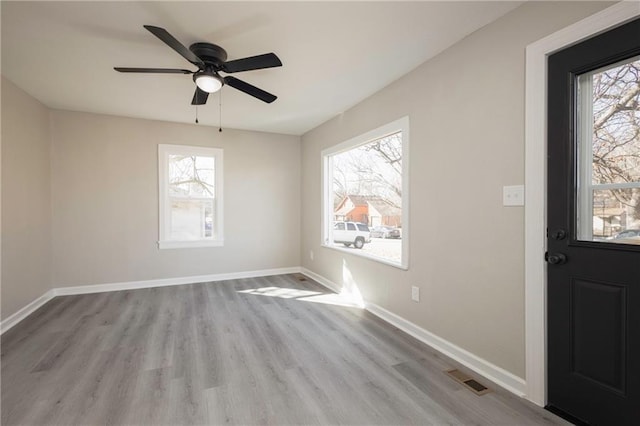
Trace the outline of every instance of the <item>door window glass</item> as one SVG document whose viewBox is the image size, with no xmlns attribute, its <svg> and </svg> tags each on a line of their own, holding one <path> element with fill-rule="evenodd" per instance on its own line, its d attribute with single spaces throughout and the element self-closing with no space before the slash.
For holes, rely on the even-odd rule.
<svg viewBox="0 0 640 426">
<path fill-rule="evenodd" d="M 577 234 L 579 240 L 629 244 L 640 244 L 640 237 L 637 232 L 625 232 L 640 230 L 640 56 L 577 76 L 578 96 L 578 155 Z"/>
</svg>

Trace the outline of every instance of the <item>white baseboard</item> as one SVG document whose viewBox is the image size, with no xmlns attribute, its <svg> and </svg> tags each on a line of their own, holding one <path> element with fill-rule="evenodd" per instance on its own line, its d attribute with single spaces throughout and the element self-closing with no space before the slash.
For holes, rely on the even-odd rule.
<svg viewBox="0 0 640 426">
<path fill-rule="evenodd" d="M 365 309 L 387 322 L 391 324 L 422 342 L 469 368 L 473 371 L 505 389 L 521 397 L 525 397 L 526 385 L 525 380 L 434 334 L 403 318 L 375 304 L 365 302 Z M 302 266 L 300 272 L 308 276 L 336 293 L 341 293 L 341 286 L 322 276 Z"/>
<path fill-rule="evenodd" d="M 103 293 L 108 291 L 131 290 L 142 288 L 163 287 L 177 285 L 191 284 L 230 280 L 235 280 L 243 278 L 265 277 L 270 275 L 293 274 L 301 271 L 299 267 L 294 267 L 290 268 L 264 269 L 256 271 L 234 272 L 222 274 L 198 275 L 194 275 L 189 277 L 169 278 L 164 278 L 156 280 L 132 281 L 117 283 L 89 285 L 84 285 L 72 287 L 59 287 L 55 289 L 55 296 L 64 296 L 74 294 Z"/>
<path fill-rule="evenodd" d="M 50 290 L 15 313 L 0 323 L 0 334 L 2 334 L 17 324 L 51 299 L 56 296 L 85 294 L 158 287 L 220 281 L 235 279 L 250 278 L 275 275 L 298 273 L 301 271 L 301 267 L 290 267 L 286 268 L 281 268 L 240 272 L 204 275 L 196 276 L 173 278 L 115 283 L 67 287 L 58 287 Z"/>
<path fill-rule="evenodd" d="M 301 267 L 299 272 L 311 278 L 315 281 L 324 286 L 330 290 L 336 293 L 340 294 L 342 290 L 341 286 L 314 272 L 306 268 Z"/>
<path fill-rule="evenodd" d="M 45 293 L 22 308 L 13 314 L 8 317 L 0 323 L 0 334 L 4 334 L 5 332 L 9 330 L 32 313 L 56 296 L 54 290 L 50 290 Z"/>
<path fill-rule="evenodd" d="M 61 295 L 71 295 L 95 293 L 137 289 L 159 287 L 221 281 L 235 279 L 249 278 L 294 273 L 300 273 L 300 267 L 290 267 L 288 268 L 283 268 L 216 274 L 149 280 L 148 280 L 80 286 L 66 287 L 59 287 L 54 289 L 56 296 Z"/>
<path fill-rule="evenodd" d="M 382 319 L 431 347 L 444 354 L 505 389 L 521 397 L 525 396 L 526 385 L 525 380 L 493 364 L 442 338 L 391 312 L 377 305 L 370 303 L 365 303 L 365 309 Z"/>
</svg>

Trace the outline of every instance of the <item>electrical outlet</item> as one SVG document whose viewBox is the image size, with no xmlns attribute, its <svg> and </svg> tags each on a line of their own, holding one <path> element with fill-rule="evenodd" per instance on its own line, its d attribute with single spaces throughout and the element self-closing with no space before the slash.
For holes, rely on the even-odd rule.
<svg viewBox="0 0 640 426">
<path fill-rule="evenodd" d="M 416 302 L 419 302 L 420 296 L 420 291 L 419 287 L 415 286 L 412 286 L 411 299 Z"/>
<path fill-rule="evenodd" d="M 314 258 L 314 254 L 313 250 L 310 250 L 309 254 L 310 260 L 312 260 L 313 262 Z"/>
</svg>

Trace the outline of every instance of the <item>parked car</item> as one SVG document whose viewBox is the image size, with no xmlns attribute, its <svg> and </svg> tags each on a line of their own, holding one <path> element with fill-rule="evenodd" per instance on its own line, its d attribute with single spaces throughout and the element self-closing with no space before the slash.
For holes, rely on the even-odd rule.
<svg viewBox="0 0 640 426">
<path fill-rule="evenodd" d="M 362 249 L 365 243 L 369 243 L 371 241 L 371 237 L 369 228 L 366 224 L 353 222 L 335 222 L 333 230 L 333 238 L 334 242 L 343 244 L 347 247 L 353 245 L 355 248 Z"/>
<path fill-rule="evenodd" d="M 619 243 L 636 244 L 640 244 L 640 229 L 628 229 L 620 232 L 614 236 L 609 239 L 613 242 Z"/>
<path fill-rule="evenodd" d="M 401 234 L 400 229 L 394 227 L 388 226 L 376 226 L 371 229 L 371 237 L 376 238 L 393 238 L 397 239 L 401 238 Z"/>
</svg>

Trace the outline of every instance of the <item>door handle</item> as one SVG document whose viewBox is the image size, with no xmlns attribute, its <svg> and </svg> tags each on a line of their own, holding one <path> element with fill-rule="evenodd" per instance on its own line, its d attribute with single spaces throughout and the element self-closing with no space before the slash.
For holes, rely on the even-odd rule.
<svg viewBox="0 0 640 426">
<path fill-rule="evenodd" d="M 551 254 L 547 253 L 545 253 L 545 260 L 549 263 L 554 265 L 558 265 L 563 264 L 567 262 L 567 257 L 566 255 L 562 253 L 557 253 Z"/>
</svg>

